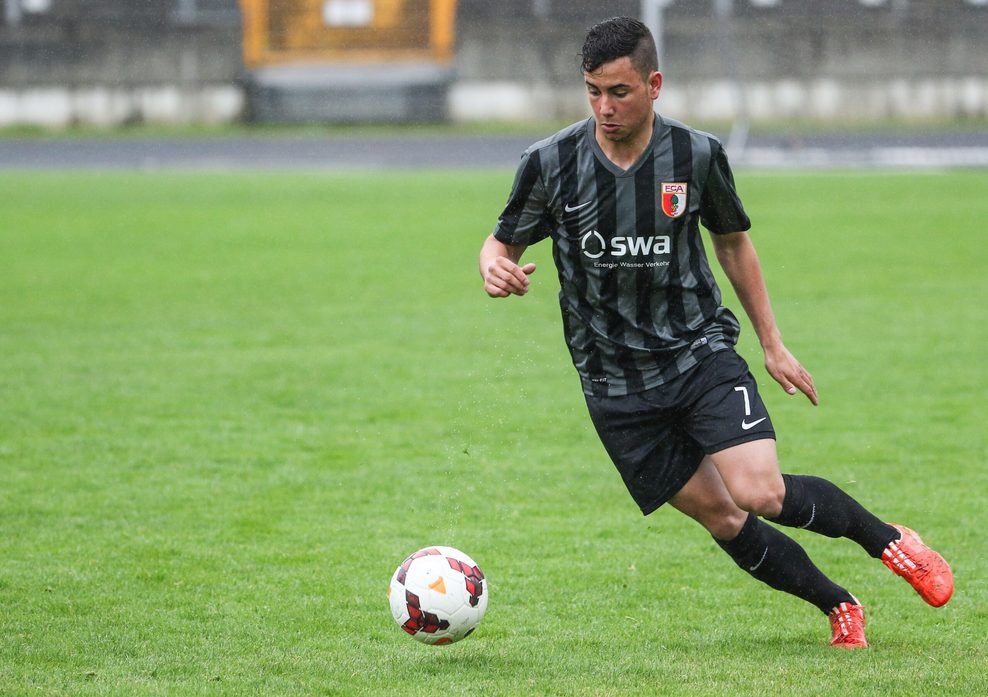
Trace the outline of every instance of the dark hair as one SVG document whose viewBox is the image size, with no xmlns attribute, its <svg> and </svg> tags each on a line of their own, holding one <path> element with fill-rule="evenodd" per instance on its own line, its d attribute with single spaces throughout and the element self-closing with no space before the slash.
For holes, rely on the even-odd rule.
<svg viewBox="0 0 988 697">
<path fill-rule="evenodd" d="M 631 59 L 632 64 L 645 80 L 652 71 L 658 70 L 658 61 L 654 38 L 646 25 L 633 17 L 615 17 L 596 24 L 588 30 L 581 53 L 583 72 L 593 73 L 605 63 L 627 56 Z"/>
</svg>

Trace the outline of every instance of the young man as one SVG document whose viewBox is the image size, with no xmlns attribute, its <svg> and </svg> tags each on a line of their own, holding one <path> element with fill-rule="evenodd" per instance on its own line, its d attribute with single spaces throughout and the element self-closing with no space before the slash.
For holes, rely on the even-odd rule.
<svg viewBox="0 0 988 697">
<path fill-rule="evenodd" d="M 717 139 L 655 114 L 652 107 L 662 85 L 653 38 L 642 22 L 621 16 L 591 27 L 582 50 L 584 77 L 593 116 L 533 145 L 524 153 L 508 203 L 480 253 L 480 270 L 487 294 L 496 298 L 526 294 L 535 264 L 518 265 L 526 247 L 550 236 L 561 289 L 560 300 L 566 340 L 581 381 L 594 426 L 633 498 L 646 516 L 666 502 L 700 523 L 741 568 L 768 585 L 807 600 L 830 617 L 833 646 L 866 647 L 864 612 L 857 598 L 822 574 L 795 541 L 759 519 L 852 540 L 907 581 L 934 607 L 948 602 L 954 587 L 949 565 L 908 528 L 884 523 L 828 480 L 780 473 L 772 424 L 747 365 L 733 350 L 741 327 L 733 314 L 723 306 L 700 239 L 699 222 L 709 230 L 718 261 L 731 282 L 763 348 L 767 372 L 791 395 L 801 391 L 815 406 L 819 399 L 811 377 L 784 345 L 774 319 L 756 252 L 747 234 L 751 224 L 738 197 L 726 155 Z"/>
</svg>

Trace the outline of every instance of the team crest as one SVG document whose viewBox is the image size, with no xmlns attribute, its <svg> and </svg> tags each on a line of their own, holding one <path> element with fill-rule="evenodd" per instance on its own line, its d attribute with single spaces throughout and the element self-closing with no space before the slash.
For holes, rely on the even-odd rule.
<svg viewBox="0 0 988 697">
<path fill-rule="evenodd" d="M 682 183 L 663 183 L 660 185 L 661 199 L 661 206 L 664 213 L 671 218 L 678 218 L 687 210 L 687 194 L 688 184 L 684 182 Z"/>
</svg>

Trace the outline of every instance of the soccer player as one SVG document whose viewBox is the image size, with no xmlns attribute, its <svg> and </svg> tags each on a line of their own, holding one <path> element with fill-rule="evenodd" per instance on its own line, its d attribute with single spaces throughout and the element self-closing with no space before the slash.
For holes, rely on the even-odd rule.
<svg viewBox="0 0 988 697">
<path fill-rule="evenodd" d="M 699 223 L 711 233 L 713 249 L 761 343 L 767 371 L 790 396 L 802 392 L 814 406 L 819 399 L 812 378 L 783 343 L 771 309 L 759 262 L 748 232 L 751 224 L 738 196 L 726 154 L 718 139 L 653 112 L 662 84 L 654 41 L 646 26 L 633 18 L 617 17 L 590 28 L 582 50 L 583 75 L 593 116 L 531 146 L 523 155 L 506 207 L 480 252 L 479 266 L 487 295 L 497 298 L 526 295 L 536 265 L 519 263 L 528 246 L 550 237 L 561 290 L 559 296 L 565 336 L 596 431 L 637 505 L 646 516 L 667 502 L 702 525 L 739 567 L 771 587 L 798 596 L 819 608 L 830 620 L 834 647 L 866 647 L 864 608 L 852 594 L 820 572 L 797 542 L 759 518 L 833 537 L 848 537 L 909 582 L 929 605 L 943 606 L 953 593 L 953 577 L 947 562 L 908 528 L 883 522 L 834 484 L 818 477 L 780 473 L 772 422 L 746 363 L 734 350 L 741 325 L 723 304 L 701 242 Z"/>
</svg>

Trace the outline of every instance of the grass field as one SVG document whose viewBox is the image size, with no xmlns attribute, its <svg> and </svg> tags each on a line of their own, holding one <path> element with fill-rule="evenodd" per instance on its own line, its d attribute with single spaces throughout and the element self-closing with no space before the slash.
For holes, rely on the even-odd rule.
<svg viewBox="0 0 988 697">
<path fill-rule="evenodd" d="M 988 693 L 988 584 L 985 439 L 988 173 L 738 175 L 786 343 L 814 374 L 823 402 L 817 410 L 769 385 L 749 328 L 740 346 L 759 378 L 779 433 L 783 470 L 830 477 L 883 517 L 913 526 L 952 561 L 959 587 L 950 605 L 935 611 L 852 543 L 794 532 L 823 570 L 858 595 L 869 610 L 869 651 L 829 650 L 826 618 L 800 601 L 768 590 L 739 571 L 700 528 L 667 508 L 641 518 L 593 434 L 562 338 L 548 246 L 528 252 L 540 265 L 528 297 L 493 302 L 481 292 L 475 255 L 506 197 L 510 172 L 376 175 L 4 174 L 0 183 L 0 695 L 154 695 L 525 695 L 982 695 Z M 429 543 L 457 546 L 475 558 L 489 577 L 491 600 L 486 620 L 469 640 L 443 649 L 418 645 L 393 624 L 384 591 L 402 557 Z"/>
</svg>

